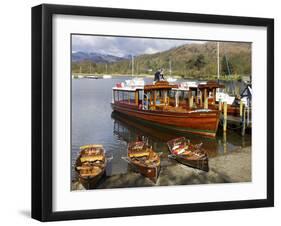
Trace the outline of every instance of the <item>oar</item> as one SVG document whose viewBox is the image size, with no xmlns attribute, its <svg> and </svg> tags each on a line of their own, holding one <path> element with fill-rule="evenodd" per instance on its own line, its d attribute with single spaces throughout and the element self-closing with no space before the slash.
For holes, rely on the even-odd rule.
<svg viewBox="0 0 281 226">
<path fill-rule="evenodd" d="M 129 159 L 127 158 L 129 157 L 121 157 L 121 159 L 122 159 L 128 163 L 130 163 Z"/>
<path fill-rule="evenodd" d="M 109 156 L 111 157 L 106 157 L 107 161 L 109 162 L 113 160 L 113 156 Z"/>
<path fill-rule="evenodd" d="M 158 156 L 160 157 L 163 153 L 164 152 L 157 152 Z"/>
<path fill-rule="evenodd" d="M 170 154 L 169 156 L 168 154 L 168 158 L 175 159 L 176 159 L 176 155 L 172 154 Z"/>
</svg>

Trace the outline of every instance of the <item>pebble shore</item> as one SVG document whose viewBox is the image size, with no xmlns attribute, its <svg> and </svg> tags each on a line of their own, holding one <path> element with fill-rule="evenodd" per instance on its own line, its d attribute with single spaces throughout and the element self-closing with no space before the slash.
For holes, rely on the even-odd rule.
<svg viewBox="0 0 281 226">
<path fill-rule="evenodd" d="M 116 175 L 106 178 L 104 178 L 102 182 L 98 184 L 97 188 L 110 188 L 133 187 L 156 186 L 179 185 L 204 184 L 221 183 L 251 182 L 251 147 L 244 147 L 223 155 L 219 155 L 209 159 L 209 163 L 210 171 L 206 172 L 199 170 L 177 163 L 168 165 L 161 168 L 160 174 L 157 183 L 155 184 L 138 173 L 132 171 L 126 174 Z M 72 183 L 72 190 L 84 190 L 83 185 L 76 181 Z"/>
</svg>

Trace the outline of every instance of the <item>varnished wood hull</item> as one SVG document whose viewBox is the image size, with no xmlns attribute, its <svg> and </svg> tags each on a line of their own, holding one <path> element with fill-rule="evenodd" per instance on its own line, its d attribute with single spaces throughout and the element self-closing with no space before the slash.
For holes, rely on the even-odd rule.
<svg viewBox="0 0 281 226">
<path fill-rule="evenodd" d="M 78 174 L 79 182 L 87 189 L 91 189 L 96 188 L 97 185 L 100 179 L 101 179 L 105 172 L 105 171 L 104 169 L 101 173 L 95 176 L 84 177 L 80 176 L 79 172 Z"/>
<path fill-rule="evenodd" d="M 208 172 L 209 170 L 208 157 L 198 160 L 192 160 L 180 157 L 176 155 L 173 155 L 173 158 L 180 163 L 190 167 L 202 170 Z"/>
<path fill-rule="evenodd" d="M 148 167 L 140 164 L 136 164 L 132 161 L 129 159 L 130 164 L 141 174 L 149 179 L 153 182 L 156 183 L 159 175 L 160 169 L 160 165 L 158 166 L 152 167 Z"/>
<path fill-rule="evenodd" d="M 192 111 L 185 113 L 179 112 L 159 111 L 155 110 L 151 111 L 147 110 L 140 110 L 133 106 L 128 106 L 116 103 L 118 104 L 112 104 L 112 109 L 117 112 L 118 112 L 147 121 L 151 123 L 156 124 L 162 127 L 182 132 L 187 132 L 211 137 L 215 137 L 218 126 L 219 120 L 219 111 L 215 110 L 207 112 L 198 112 Z"/>
</svg>

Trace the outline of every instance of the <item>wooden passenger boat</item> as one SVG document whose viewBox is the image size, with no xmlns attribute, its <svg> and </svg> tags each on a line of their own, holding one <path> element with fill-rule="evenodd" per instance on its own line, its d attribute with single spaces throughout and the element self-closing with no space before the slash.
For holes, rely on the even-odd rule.
<svg viewBox="0 0 281 226">
<path fill-rule="evenodd" d="M 185 137 L 181 137 L 169 141 L 167 142 L 172 159 L 173 158 L 179 162 L 185 165 L 202 170 L 207 172 L 209 171 L 208 158 L 207 154 L 202 150 L 200 149 L 201 145 L 197 145 L 191 144 L 189 140 L 188 141 Z"/>
<path fill-rule="evenodd" d="M 144 143 L 144 142 L 141 141 L 137 142 L 129 143 L 128 148 L 128 154 L 127 158 L 129 163 L 140 173 L 144 176 L 148 178 L 155 183 L 157 182 L 157 179 L 159 175 L 160 169 L 160 158 L 158 154 L 152 150 L 153 149 Z"/>
<path fill-rule="evenodd" d="M 193 108 L 183 107 L 170 103 L 171 97 L 169 95 L 173 88 L 177 88 L 177 85 L 171 85 L 165 81 L 161 81 L 154 84 L 141 86 L 135 86 L 127 87 L 117 86 L 113 88 L 112 107 L 113 111 L 119 112 L 127 115 L 133 117 L 144 120 L 153 125 L 182 132 L 187 132 L 206 136 L 215 137 L 219 121 L 219 111 L 212 109 L 204 109 L 203 107 Z"/>
<path fill-rule="evenodd" d="M 80 153 L 76 161 L 76 171 L 78 175 L 80 181 L 86 189 L 90 189 L 96 187 L 97 183 L 101 178 L 104 174 L 106 166 L 106 162 L 105 151 L 102 145 L 98 144 L 91 144 L 89 145 L 85 145 L 80 147 Z"/>
</svg>

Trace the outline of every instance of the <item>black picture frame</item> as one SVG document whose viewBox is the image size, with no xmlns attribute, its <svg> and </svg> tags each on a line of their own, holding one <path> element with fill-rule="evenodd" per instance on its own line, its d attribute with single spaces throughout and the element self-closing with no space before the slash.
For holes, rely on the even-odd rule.
<svg viewBox="0 0 281 226">
<path fill-rule="evenodd" d="M 32 8 L 32 218 L 42 221 L 71 220 L 75 219 L 98 218 L 130 216 L 138 215 L 161 214 L 186 212 L 253 208 L 274 206 L 274 19 L 230 16 L 208 15 L 170 12 L 135 10 L 129 9 L 105 8 L 76 6 L 56 5 L 43 4 Z M 52 19 L 54 14 L 123 18 L 190 22 L 232 25 L 262 26 L 267 28 L 267 151 L 267 198 L 255 200 L 202 203 L 137 207 L 90 210 L 78 210 L 59 212 L 53 212 L 52 207 L 52 113 L 53 108 L 52 97 Z"/>
</svg>

